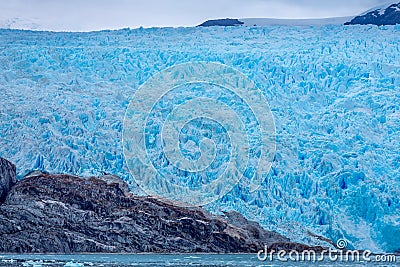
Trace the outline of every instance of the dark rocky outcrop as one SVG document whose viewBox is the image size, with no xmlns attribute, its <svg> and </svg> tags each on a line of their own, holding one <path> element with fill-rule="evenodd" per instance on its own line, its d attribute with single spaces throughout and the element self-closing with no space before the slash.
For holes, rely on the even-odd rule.
<svg viewBox="0 0 400 267">
<path fill-rule="evenodd" d="M 15 185 L 16 181 L 16 167 L 11 163 L 5 159 L 1 158 L 0 159 L 0 203 L 4 202 L 7 195 L 13 185 Z"/>
<path fill-rule="evenodd" d="M 290 242 L 290 240 L 274 232 L 266 231 L 257 223 L 248 221 L 241 214 L 234 212 L 226 213 L 225 216 L 214 216 L 200 208 L 186 208 L 152 197 L 140 197 L 131 195 L 124 184 L 115 177 L 108 176 L 102 179 L 94 178 L 84 179 L 68 175 L 53 175 L 42 173 L 35 173 L 19 181 L 10 191 L 4 203 L 0 207 L 0 252 L 25 253 L 49 253 L 100 252 L 129 252 L 133 253 L 142 252 L 172 253 L 179 252 L 213 252 L 222 253 L 245 252 L 255 252 L 267 245 L 271 248 L 280 248 L 304 250 L 307 246 Z"/>
<path fill-rule="evenodd" d="M 382 25 L 391 25 L 400 24 L 400 2 L 390 5 L 389 7 L 381 9 L 378 9 L 356 17 L 349 22 L 345 23 L 345 25 L 352 25 L 356 24 L 365 25 L 369 24 L 381 26 Z"/>
<path fill-rule="evenodd" d="M 237 19 L 233 19 L 225 18 L 227 19 L 223 19 L 209 20 L 197 26 L 205 27 L 216 26 L 239 26 L 244 24 L 244 22 L 242 22 Z"/>
</svg>

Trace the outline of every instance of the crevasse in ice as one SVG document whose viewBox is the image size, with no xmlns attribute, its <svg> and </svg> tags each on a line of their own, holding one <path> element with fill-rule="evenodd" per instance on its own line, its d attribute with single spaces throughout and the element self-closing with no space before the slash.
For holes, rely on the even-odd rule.
<svg viewBox="0 0 400 267">
<path fill-rule="evenodd" d="M 210 28 L 146 29 L 95 32 L 89 33 L 59 33 L 0 30 L 0 155 L 16 163 L 20 178 L 31 170 L 40 169 L 54 173 L 71 173 L 85 176 L 112 173 L 129 180 L 129 173 L 125 164 L 121 142 L 124 114 L 131 98 L 140 85 L 159 71 L 174 64 L 195 61 L 210 61 L 223 63 L 238 69 L 255 82 L 265 95 L 275 120 L 277 145 L 272 169 L 259 189 L 251 194 L 245 187 L 237 186 L 225 197 L 205 207 L 214 212 L 234 209 L 244 214 L 247 218 L 261 222 L 266 228 L 278 231 L 298 241 L 317 245 L 319 241 L 309 233 L 317 234 L 336 241 L 341 238 L 347 239 L 351 247 L 379 252 L 392 252 L 400 249 L 400 135 L 400 68 L 399 27 L 343 26 L 320 27 Z"/>
</svg>

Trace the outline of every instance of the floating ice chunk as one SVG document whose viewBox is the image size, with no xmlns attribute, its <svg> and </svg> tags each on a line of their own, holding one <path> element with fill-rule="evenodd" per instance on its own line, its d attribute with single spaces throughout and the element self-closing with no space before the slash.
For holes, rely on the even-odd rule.
<svg viewBox="0 0 400 267">
<path fill-rule="evenodd" d="M 84 264 L 83 263 L 79 263 L 74 261 L 69 261 L 71 262 L 67 262 L 64 266 L 65 267 L 84 267 Z"/>
</svg>

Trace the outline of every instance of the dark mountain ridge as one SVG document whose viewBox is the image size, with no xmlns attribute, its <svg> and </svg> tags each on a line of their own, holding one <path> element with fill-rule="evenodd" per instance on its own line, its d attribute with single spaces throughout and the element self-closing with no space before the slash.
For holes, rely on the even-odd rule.
<svg viewBox="0 0 400 267">
<path fill-rule="evenodd" d="M 365 14 L 356 17 L 349 22 L 345 23 L 345 25 L 353 25 L 357 24 L 362 25 L 368 25 L 368 24 L 381 26 L 384 25 L 393 25 L 400 24 L 400 1 L 399 3 L 395 3 L 391 5 L 386 8 L 381 8 L 368 12 Z"/>
<path fill-rule="evenodd" d="M 0 253 L 138 253 L 143 252 L 166 253 L 255 253 L 267 245 L 272 249 L 280 249 L 301 251 L 310 247 L 293 242 L 277 233 L 265 230 L 258 223 L 249 221 L 237 212 L 229 212 L 222 216 L 213 215 L 198 207 L 193 208 L 181 207 L 175 204 L 152 197 L 133 196 L 128 190 L 126 184 L 117 177 L 108 175 L 100 178 L 89 177 L 85 179 L 70 175 L 55 175 L 40 173 L 33 173 L 19 181 L 15 181 L 15 166 L 0 157 L 0 186 L 5 197 L 0 206 Z"/>
</svg>

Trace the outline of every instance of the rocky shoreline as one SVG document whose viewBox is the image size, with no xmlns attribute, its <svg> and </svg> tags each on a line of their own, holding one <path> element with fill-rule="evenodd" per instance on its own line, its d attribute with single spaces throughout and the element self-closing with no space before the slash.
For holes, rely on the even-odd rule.
<svg viewBox="0 0 400 267">
<path fill-rule="evenodd" d="M 181 207 L 173 203 L 152 197 L 135 196 L 130 193 L 126 184 L 114 176 L 82 178 L 70 175 L 55 175 L 40 173 L 34 173 L 17 182 L 15 172 L 15 165 L 0 157 L 0 253 L 172 253 L 254 253 L 268 245 L 272 249 L 280 249 L 301 251 L 310 247 L 292 242 L 287 238 L 277 233 L 265 230 L 258 223 L 249 221 L 237 212 L 229 212 L 222 216 L 213 215 L 201 208 L 193 208 Z"/>
</svg>

